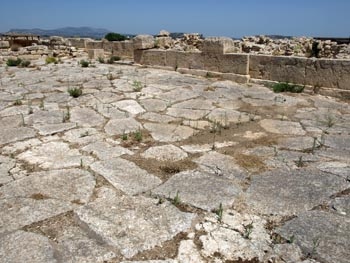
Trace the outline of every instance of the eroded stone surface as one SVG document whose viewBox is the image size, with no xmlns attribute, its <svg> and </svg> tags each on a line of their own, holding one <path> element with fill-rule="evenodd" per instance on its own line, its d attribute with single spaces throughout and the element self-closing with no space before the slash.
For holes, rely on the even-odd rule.
<svg viewBox="0 0 350 263">
<path fill-rule="evenodd" d="M 128 194 L 132 195 L 144 192 L 151 189 L 155 187 L 161 183 L 160 179 L 150 174 L 146 171 L 140 168 L 133 163 L 129 161 L 125 160 L 121 158 L 115 158 L 93 163 L 91 167 L 95 172 L 101 175 L 107 179 L 113 186 L 119 189 Z"/>
<path fill-rule="evenodd" d="M 204 172 L 194 171 L 188 171 L 179 173 L 171 177 L 167 182 L 153 190 L 152 193 L 158 195 L 166 197 L 174 198 L 178 196 L 182 202 L 206 210 L 211 211 L 211 210 L 219 207 L 220 203 L 225 206 L 230 206 L 238 195 L 241 193 L 241 189 L 230 180 L 221 177 L 217 175 Z M 196 192 L 192 190 L 196 188 Z"/>
<path fill-rule="evenodd" d="M 267 131 L 273 133 L 291 135 L 297 135 L 302 136 L 300 135 L 305 135 L 306 132 L 305 132 L 300 124 L 300 123 L 288 121 L 266 119 L 261 121 L 260 120 L 260 125 Z"/>
<path fill-rule="evenodd" d="M 42 262 L 54 263 L 58 262 L 54 255 L 55 251 L 48 238 L 42 236 L 37 234 L 21 231 L 16 231 L 4 236 L 0 236 L 0 262 L 23 262 L 44 263 Z"/>
<path fill-rule="evenodd" d="M 175 207 L 168 203 L 157 205 L 157 200 L 143 197 L 116 196 L 112 190 L 107 189 L 103 189 L 97 199 L 88 205 L 76 210 L 76 214 L 79 220 L 86 225 L 88 229 L 101 238 L 110 245 L 117 248 L 126 258 L 130 258 L 140 251 L 150 249 L 175 236 L 176 234 L 189 228 L 194 217 L 193 214 L 181 212 Z"/>
<path fill-rule="evenodd" d="M 173 142 L 183 140 L 195 134 L 195 131 L 191 128 L 184 126 L 172 124 L 163 124 L 151 123 L 147 123 L 143 126 L 151 132 L 152 137 L 156 140 L 163 142 Z"/>
<path fill-rule="evenodd" d="M 152 147 L 146 150 L 142 155 L 145 158 L 156 159 L 162 161 L 178 161 L 184 159 L 188 156 L 187 153 L 186 153 L 179 148 L 173 145 L 164 145 L 162 146 L 158 146 Z"/>
</svg>

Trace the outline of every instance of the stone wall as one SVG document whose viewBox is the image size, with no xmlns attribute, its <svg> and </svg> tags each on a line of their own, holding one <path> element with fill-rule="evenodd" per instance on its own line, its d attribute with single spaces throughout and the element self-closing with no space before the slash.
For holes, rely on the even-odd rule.
<svg viewBox="0 0 350 263">
<path fill-rule="evenodd" d="M 334 96 L 350 98 L 350 60 L 321 59 L 296 57 L 242 54 L 230 53 L 235 44 L 231 39 L 223 38 L 205 39 L 200 52 L 188 52 L 172 50 L 154 49 L 136 49 L 134 53 L 134 61 L 139 64 L 151 66 L 167 67 L 181 72 L 201 75 L 203 76 L 207 75 L 218 76 L 240 82 L 257 82 L 261 81 L 288 82 L 296 84 L 306 85 L 310 89 L 320 93 Z"/>
<path fill-rule="evenodd" d="M 107 57 L 108 56 L 112 56 L 110 55 L 126 58 L 133 58 L 134 54 L 134 48 L 133 41 L 122 41 L 110 42 L 106 40 L 99 41 L 95 41 L 91 40 L 86 42 L 85 47 L 87 51 L 96 49 L 101 50 L 102 48 L 105 52 Z M 72 42 L 72 45 L 75 46 L 75 42 Z"/>
</svg>

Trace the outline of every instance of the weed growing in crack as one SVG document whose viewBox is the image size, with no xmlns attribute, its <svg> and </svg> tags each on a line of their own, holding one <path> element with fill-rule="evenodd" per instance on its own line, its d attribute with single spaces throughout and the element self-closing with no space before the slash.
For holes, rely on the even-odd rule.
<svg viewBox="0 0 350 263">
<path fill-rule="evenodd" d="M 78 63 L 82 66 L 81 67 L 85 68 L 89 67 L 90 63 L 91 62 L 84 60 L 82 60 Z"/>
<path fill-rule="evenodd" d="M 299 167 L 300 168 L 304 166 L 304 163 L 302 159 L 304 157 L 300 156 L 299 155 L 298 161 L 296 163 L 297 167 Z"/>
<path fill-rule="evenodd" d="M 273 85 L 272 88 L 275 93 L 284 92 L 301 93 L 304 89 L 305 88 L 304 86 L 296 85 L 288 83 L 281 82 Z"/>
<path fill-rule="evenodd" d="M 312 249 L 310 253 L 309 252 L 309 256 L 310 258 L 314 257 L 317 252 L 317 250 L 320 244 L 320 239 L 321 238 L 317 237 L 313 239 L 312 242 Z"/>
<path fill-rule="evenodd" d="M 80 168 L 83 169 L 84 167 L 83 163 L 83 159 L 80 159 Z"/>
<path fill-rule="evenodd" d="M 141 142 L 143 138 L 141 130 L 140 129 L 134 133 L 134 139 L 139 142 Z"/>
<path fill-rule="evenodd" d="M 294 235 L 290 236 L 286 241 L 288 242 L 286 243 L 293 244 L 295 240 L 295 236 Z"/>
<path fill-rule="evenodd" d="M 68 88 L 68 91 L 69 95 L 73 97 L 73 98 L 77 98 L 82 95 L 82 89 L 80 88 Z"/>
<path fill-rule="evenodd" d="M 40 105 L 39 103 L 39 108 L 42 110 L 44 110 L 45 106 L 44 105 L 44 100 L 41 100 Z"/>
<path fill-rule="evenodd" d="M 223 214 L 223 210 L 224 212 L 223 208 L 222 203 L 220 203 L 219 208 L 215 210 L 215 214 L 217 215 L 219 223 L 220 222 L 222 222 Z"/>
<path fill-rule="evenodd" d="M 250 236 L 253 230 L 253 222 L 251 222 L 251 223 L 247 225 L 243 225 L 244 229 L 244 232 L 242 233 L 242 237 L 246 239 L 250 239 Z"/>
<path fill-rule="evenodd" d="M 125 132 L 125 130 L 124 130 L 122 135 L 121 138 L 124 142 L 125 141 L 128 140 L 128 136 Z"/>
<path fill-rule="evenodd" d="M 172 200 L 172 204 L 176 206 L 180 204 L 181 202 L 179 194 L 179 192 L 178 190 L 175 196 Z"/>
<path fill-rule="evenodd" d="M 22 126 L 25 127 L 26 126 L 24 117 L 23 113 L 20 113 L 22 121 Z"/>
<path fill-rule="evenodd" d="M 12 104 L 15 106 L 19 106 L 23 104 L 21 100 L 19 99 L 18 99 Z"/>
<path fill-rule="evenodd" d="M 133 87 L 133 91 L 135 92 L 139 92 L 141 91 L 143 87 L 141 82 L 136 80 L 134 80 L 132 85 Z"/>
</svg>

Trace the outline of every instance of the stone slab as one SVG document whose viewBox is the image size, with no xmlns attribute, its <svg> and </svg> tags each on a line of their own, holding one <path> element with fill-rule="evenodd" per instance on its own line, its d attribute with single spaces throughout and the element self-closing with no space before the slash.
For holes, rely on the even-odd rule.
<svg viewBox="0 0 350 263">
<path fill-rule="evenodd" d="M 12 142 L 14 142 L 26 139 L 32 138 L 36 135 L 36 131 L 34 129 L 25 127 L 22 127 L 18 128 L 14 128 L 4 129 L 0 129 L 0 145 L 6 144 Z"/>
<path fill-rule="evenodd" d="M 296 169 L 294 170 L 276 170 L 264 173 L 253 177 L 250 186 L 245 195 L 245 199 L 248 207 L 261 214 L 270 215 L 278 215 L 287 216 L 296 215 L 302 212 L 309 210 L 325 201 L 329 200 L 330 196 L 346 189 L 350 185 L 344 179 L 321 172 L 315 169 Z"/>
<path fill-rule="evenodd" d="M 117 248 L 124 257 L 129 258 L 142 251 L 151 249 L 165 241 L 171 239 L 177 234 L 188 229 L 191 225 L 194 215 L 189 213 L 180 212 L 177 208 L 168 203 L 157 205 L 158 200 L 142 197 L 118 196 L 110 189 L 102 189 L 97 199 L 89 204 L 75 211 L 77 219 L 83 223 L 88 230 L 98 236 L 105 242 L 111 246 Z"/>
<path fill-rule="evenodd" d="M 150 174 L 146 171 L 140 168 L 132 162 L 126 160 L 121 158 L 113 158 L 93 163 L 90 168 L 95 172 L 103 176 L 107 180 L 116 188 L 120 190 L 129 195 L 133 195 L 147 191 L 157 186 L 161 183 L 160 179 Z"/>
<path fill-rule="evenodd" d="M 260 125 L 267 131 L 272 133 L 290 135 L 297 135 L 301 136 L 306 134 L 305 130 L 302 127 L 299 122 L 284 121 L 280 120 L 264 119 L 259 122 Z"/>
<path fill-rule="evenodd" d="M 144 127 L 151 132 L 151 136 L 156 140 L 162 142 L 173 142 L 182 140 L 186 139 L 195 134 L 195 130 L 189 127 L 179 125 L 171 124 L 170 124 L 145 123 Z"/>
<path fill-rule="evenodd" d="M 142 124 L 137 121 L 133 118 L 129 118 L 117 119 L 113 119 L 108 122 L 104 128 L 107 134 L 112 135 L 118 135 L 127 134 L 131 132 L 134 132 L 140 129 L 142 129 Z"/>
<path fill-rule="evenodd" d="M 206 210 L 211 211 L 211 210 L 219 207 L 221 202 L 224 207 L 231 206 L 237 196 L 241 193 L 241 189 L 230 180 L 216 175 L 198 171 L 186 171 L 174 175 L 166 182 L 152 191 L 153 194 L 169 198 L 174 198 L 178 194 L 181 202 Z M 197 189 L 194 192 L 193 189 Z"/>
<path fill-rule="evenodd" d="M 187 153 L 175 146 L 170 144 L 170 145 L 157 146 L 149 148 L 145 152 L 140 155 L 143 157 L 149 159 L 154 159 L 162 161 L 177 161 L 182 160 L 188 157 Z"/>
</svg>

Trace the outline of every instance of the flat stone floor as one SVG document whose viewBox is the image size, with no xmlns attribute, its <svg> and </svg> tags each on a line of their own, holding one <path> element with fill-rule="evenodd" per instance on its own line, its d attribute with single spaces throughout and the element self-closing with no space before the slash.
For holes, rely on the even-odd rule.
<svg viewBox="0 0 350 263">
<path fill-rule="evenodd" d="M 174 72 L 128 65 L 111 65 L 94 63 L 93 67 L 81 68 L 76 60 L 66 60 L 61 64 L 45 65 L 44 61 L 36 61 L 30 69 L 0 66 L 0 262 L 198 262 L 327 262 L 342 263 L 350 262 L 350 109 L 348 102 L 316 95 L 276 93 L 260 85 L 241 85 L 228 81 L 184 75 Z M 83 94 L 75 99 L 67 91 L 79 87 Z"/>
</svg>

